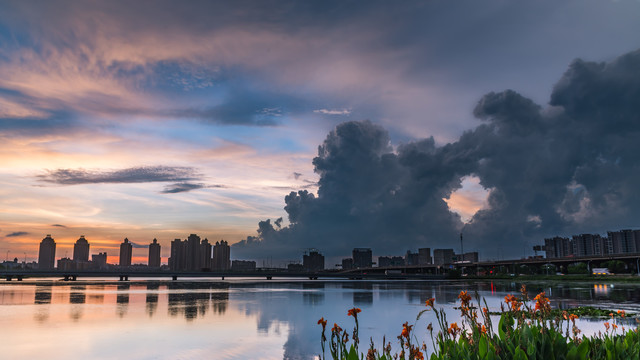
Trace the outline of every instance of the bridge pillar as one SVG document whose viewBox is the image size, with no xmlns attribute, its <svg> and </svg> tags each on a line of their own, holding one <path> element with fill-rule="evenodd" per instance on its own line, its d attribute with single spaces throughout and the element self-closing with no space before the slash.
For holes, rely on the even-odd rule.
<svg viewBox="0 0 640 360">
<path fill-rule="evenodd" d="M 175 275 L 173 275 L 172 278 L 173 281 L 177 281 L 178 277 Z"/>
<path fill-rule="evenodd" d="M 4 278 L 6 278 L 6 281 L 12 281 L 12 276 L 8 275 Z"/>
<path fill-rule="evenodd" d="M 119 277 L 119 281 L 129 281 L 128 276 L 129 275 L 122 275 Z"/>
<path fill-rule="evenodd" d="M 17 277 L 17 281 L 22 281 L 23 280 L 23 276 L 22 275 L 18 275 Z"/>
<path fill-rule="evenodd" d="M 77 279 L 77 275 L 73 275 L 72 277 L 71 275 L 71 281 L 76 281 Z"/>
<path fill-rule="evenodd" d="M 221 280 L 224 280 L 226 278 L 223 276 L 222 275 Z"/>
<path fill-rule="evenodd" d="M 267 276 L 266 279 L 268 280 L 272 280 L 272 276 Z"/>
</svg>

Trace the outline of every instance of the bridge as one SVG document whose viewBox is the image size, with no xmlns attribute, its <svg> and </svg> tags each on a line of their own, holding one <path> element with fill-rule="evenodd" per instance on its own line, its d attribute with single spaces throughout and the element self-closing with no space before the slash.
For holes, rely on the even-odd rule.
<svg viewBox="0 0 640 360">
<path fill-rule="evenodd" d="M 8 281 L 16 280 L 21 281 L 27 278 L 57 278 L 64 281 L 75 281 L 79 279 L 104 278 L 116 278 L 120 281 L 129 281 L 129 278 L 143 278 L 147 279 L 158 278 L 171 278 L 174 282 L 179 279 L 194 278 L 210 279 L 241 278 L 262 278 L 268 280 L 276 278 L 304 278 L 312 280 L 322 279 L 344 279 L 359 280 L 363 279 L 382 280 L 408 280 L 412 279 L 419 280 L 438 280 L 444 277 L 430 274 L 391 274 L 375 272 L 369 273 L 359 273 L 330 271 L 308 272 L 294 272 L 271 270 L 262 270 L 238 272 L 224 271 L 142 271 L 138 270 L 132 271 L 123 270 L 103 271 L 81 270 L 43 270 L 14 269 L 0 271 L 0 277 Z"/>
<path fill-rule="evenodd" d="M 502 272 L 518 273 L 522 265 L 539 270 L 548 265 L 553 265 L 556 270 L 563 273 L 567 273 L 568 266 L 575 263 L 585 263 L 590 270 L 596 267 L 602 267 L 602 264 L 608 261 L 617 260 L 624 262 L 628 269 L 632 269 L 634 273 L 640 274 L 640 253 L 628 253 L 626 254 L 615 254 L 603 256 L 570 257 L 554 258 L 544 258 L 540 257 L 520 259 L 472 262 L 457 262 L 452 264 L 442 265 L 431 264 L 419 265 L 408 265 L 385 267 L 374 267 L 353 269 L 344 271 L 342 273 L 359 274 L 385 274 L 394 273 L 406 275 L 422 275 L 443 276 L 452 270 L 456 269 L 468 274 L 477 274 L 483 271 L 490 271 L 494 270 Z"/>
</svg>

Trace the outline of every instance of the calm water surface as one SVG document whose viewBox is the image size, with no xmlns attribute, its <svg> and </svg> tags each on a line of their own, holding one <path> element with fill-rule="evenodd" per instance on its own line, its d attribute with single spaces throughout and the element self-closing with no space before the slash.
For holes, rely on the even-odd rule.
<svg viewBox="0 0 640 360">
<path fill-rule="evenodd" d="M 476 291 L 487 299 L 490 309 L 498 311 L 505 294 L 518 292 L 521 283 L 511 282 L 418 282 L 262 280 L 238 279 L 227 281 L 194 280 L 190 281 L 133 281 L 120 283 L 106 280 L 66 282 L 46 280 L 0 283 L 0 359 L 48 358 L 54 359 L 311 359 L 320 352 L 318 319 L 322 317 L 329 320 L 329 326 L 336 322 L 344 328 L 352 329 L 353 321 L 346 314 L 348 309 L 355 306 L 363 309 L 360 318 L 361 339 L 366 345 L 370 336 L 380 345 L 383 334 L 393 341 L 400 332 L 403 322 L 415 323 L 416 314 L 423 309 L 425 300 L 434 296 L 437 306 L 446 309 L 450 321 L 458 321 L 458 312 L 454 308 L 460 290 Z M 640 312 L 640 287 L 634 285 L 603 283 L 573 283 L 562 285 L 547 285 L 543 283 L 527 283 L 530 294 L 546 291 L 554 307 L 563 308 L 588 305 Z M 603 321 L 580 319 L 578 325 L 586 335 L 601 330 Z M 426 335 L 425 326 L 436 320 L 429 312 L 415 325 L 420 335 Z"/>
</svg>

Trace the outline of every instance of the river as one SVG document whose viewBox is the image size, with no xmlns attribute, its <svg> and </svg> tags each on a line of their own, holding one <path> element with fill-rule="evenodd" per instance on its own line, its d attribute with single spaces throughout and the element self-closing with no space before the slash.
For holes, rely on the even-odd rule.
<svg viewBox="0 0 640 360">
<path fill-rule="evenodd" d="M 312 359 L 321 352 L 319 318 L 324 317 L 332 327 L 334 322 L 347 329 L 353 328 L 353 319 L 347 316 L 347 310 L 355 306 L 363 310 L 359 315 L 361 348 L 366 349 L 371 336 L 380 345 L 384 334 L 397 349 L 396 336 L 400 334 L 404 322 L 414 323 L 419 337 L 430 344 L 425 328 L 429 322 L 437 323 L 432 313 L 427 313 L 416 323 L 416 315 L 425 308 L 425 300 L 436 298 L 436 307 L 445 308 L 450 322 L 459 320 L 458 311 L 454 309 L 460 291 L 478 292 L 487 302 L 491 310 L 499 310 L 505 295 L 519 293 L 520 283 L 507 281 L 452 282 L 444 281 L 352 281 L 235 279 L 226 281 L 198 279 L 177 281 L 132 279 L 128 282 L 115 282 L 109 279 L 68 282 L 39 279 L 31 279 L 21 282 L 0 282 L 0 359 L 48 358 L 54 359 Z M 544 290 L 554 307 L 567 308 L 585 305 L 640 312 L 640 286 L 629 284 L 613 284 L 609 282 L 550 284 L 532 282 L 527 284 L 531 297 Z M 603 329 L 601 320 L 580 319 L 578 325 L 586 335 Z"/>
</svg>

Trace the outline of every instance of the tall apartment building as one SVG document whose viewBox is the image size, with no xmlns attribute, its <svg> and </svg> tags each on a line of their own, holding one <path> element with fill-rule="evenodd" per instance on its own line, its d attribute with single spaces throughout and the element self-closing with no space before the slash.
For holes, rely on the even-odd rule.
<svg viewBox="0 0 640 360">
<path fill-rule="evenodd" d="M 200 267 L 206 269 L 211 269 L 212 267 L 212 247 L 208 240 L 208 239 L 205 238 L 200 245 Z"/>
<path fill-rule="evenodd" d="M 227 241 L 223 240 L 217 242 L 213 247 L 213 251 L 212 268 L 215 270 L 226 270 L 230 269 L 231 265 L 230 256 L 230 247 Z"/>
<path fill-rule="evenodd" d="M 623 230 L 606 232 L 612 244 L 613 252 L 617 254 L 622 253 L 633 253 L 640 252 L 640 230 L 631 230 L 627 229 Z"/>
<path fill-rule="evenodd" d="M 89 251 L 90 245 L 86 239 L 84 235 L 81 235 L 74 245 L 73 256 L 73 262 L 89 262 Z"/>
<path fill-rule="evenodd" d="M 120 266 L 131 266 L 132 254 L 132 245 L 126 237 L 123 242 L 123 243 L 120 244 L 119 263 Z"/>
<path fill-rule="evenodd" d="M 161 245 L 156 241 L 158 240 L 154 238 L 152 243 L 149 244 L 148 266 L 151 267 L 160 267 L 161 265 Z"/>
<path fill-rule="evenodd" d="M 405 258 L 405 265 L 418 265 L 419 263 L 419 253 L 412 253 L 409 249 L 406 253 Z"/>
<path fill-rule="evenodd" d="M 418 251 L 418 264 L 421 265 L 431 264 L 432 260 L 430 248 L 419 248 Z"/>
<path fill-rule="evenodd" d="M 41 242 L 39 247 L 38 268 L 41 270 L 49 270 L 54 269 L 55 265 L 55 258 L 56 244 L 54 240 L 49 233 Z"/>
<path fill-rule="evenodd" d="M 195 234 L 190 234 L 188 238 L 184 241 L 177 239 L 171 242 L 171 255 L 169 259 L 169 266 L 171 270 L 192 271 L 199 271 L 209 264 L 209 260 L 205 259 L 210 256 L 210 246 L 207 240 L 205 238 L 204 247 L 200 240 L 200 237 Z"/>
<path fill-rule="evenodd" d="M 372 266 L 372 252 L 370 248 L 354 248 L 352 252 L 353 266 L 356 268 L 367 268 Z"/>
<path fill-rule="evenodd" d="M 640 230 L 630 230 L 611 231 L 607 231 L 607 237 L 600 236 L 599 234 L 586 234 L 574 235 L 570 238 L 556 237 L 545 239 L 545 244 L 544 248 L 547 258 L 576 257 L 601 256 L 606 255 L 617 254 L 640 253 Z"/>
<path fill-rule="evenodd" d="M 433 260 L 435 265 L 444 265 L 453 264 L 454 260 L 455 254 L 453 249 L 434 249 L 433 254 Z"/>
<path fill-rule="evenodd" d="M 92 254 L 91 259 L 92 257 L 92 268 L 97 269 L 104 270 L 108 268 L 107 263 L 107 253 L 105 252 L 101 252 L 97 254 Z"/>
<path fill-rule="evenodd" d="M 200 237 L 195 234 L 190 234 L 186 241 L 187 242 L 186 249 L 186 258 L 187 260 L 186 265 L 186 270 L 196 271 L 201 269 L 201 248 Z"/>
<path fill-rule="evenodd" d="M 316 250 L 314 249 L 308 252 L 308 254 L 303 254 L 303 267 L 305 271 L 319 271 L 324 269 L 325 263 L 325 257 Z"/>
<path fill-rule="evenodd" d="M 378 259 L 378 267 L 404 266 L 405 264 L 405 260 L 403 257 L 399 256 L 379 256 Z"/>
</svg>

